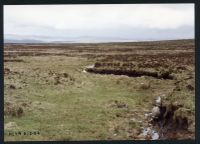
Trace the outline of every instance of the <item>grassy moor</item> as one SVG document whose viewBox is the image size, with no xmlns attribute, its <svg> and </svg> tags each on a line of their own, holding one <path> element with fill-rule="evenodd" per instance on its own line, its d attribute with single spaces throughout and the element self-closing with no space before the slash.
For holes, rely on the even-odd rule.
<svg viewBox="0 0 200 144">
<path fill-rule="evenodd" d="M 195 51 L 194 42 L 193 38 L 186 40 L 156 41 L 139 42 L 99 43 L 75 43 L 61 44 L 57 43 L 37 44 L 4 44 L 4 119 L 5 141 L 31 140 L 55 140 L 59 141 L 70 140 L 138 140 L 161 139 L 194 139 L 195 135 L 195 69 L 194 65 L 195 59 L 194 55 Z M 34 132 L 36 131 L 40 133 L 36 135 L 32 134 L 15 134 L 19 132 Z M 9 133 L 15 133 L 10 136 Z"/>
</svg>

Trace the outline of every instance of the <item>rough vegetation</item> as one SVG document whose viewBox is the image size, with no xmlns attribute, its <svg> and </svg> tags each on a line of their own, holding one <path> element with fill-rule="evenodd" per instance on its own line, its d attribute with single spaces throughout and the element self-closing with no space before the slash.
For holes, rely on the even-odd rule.
<svg viewBox="0 0 200 144">
<path fill-rule="evenodd" d="M 194 53 L 194 40 L 176 40 L 174 41 L 140 42 L 114 43 L 78 44 L 5 44 L 4 51 L 4 99 L 5 141 L 20 140 L 106 140 L 159 139 L 194 139 L 195 133 L 195 88 Z M 11 136 L 7 133 L 17 131 L 40 131 L 40 135 L 19 135 Z M 155 100 L 159 96 L 163 102 L 160 104 L 155 104 Z"/>
</svg>

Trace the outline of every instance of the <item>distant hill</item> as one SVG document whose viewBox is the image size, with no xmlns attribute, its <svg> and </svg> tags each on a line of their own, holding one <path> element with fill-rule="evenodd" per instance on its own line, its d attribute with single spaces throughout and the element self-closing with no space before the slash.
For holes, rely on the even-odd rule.
<svg viewBox="0 0 200 144">
<path fill-rule="evenodd" d="M 69 37 L 71 36 L 61 37 L 42 36 L 34 35 L 21 35 L 9 34 L 5 34 L 4 37 L 4 43 L 91 43 L 108 42 L 130 42 L 135 40 L 130 39 L 126 39 L 119 37 L 107 37 L 89 36 L 85 36 Z"/>
<path fill-rule="evenodd" d="M 126 39 L 122 37 L 109 37 L 87 36 L 67 37 L 54 37 L 48 36 L 30 35 L 21 35 L 9 34 L 5 34 L 4 37 L 4 43 L 98 43 L 121 42 L 132 42 L 149 41 L 165 41 L 168 39 L 143 39 L 139 38 L 131 39 Z"/>
<path fill-rule="evenodd" d="M 44 41 L 36 40 L 32 40 L 28 39 L 20 40 L 8 39 L 4 39 L 4 43 L 46 43 Z"/>
</svg>

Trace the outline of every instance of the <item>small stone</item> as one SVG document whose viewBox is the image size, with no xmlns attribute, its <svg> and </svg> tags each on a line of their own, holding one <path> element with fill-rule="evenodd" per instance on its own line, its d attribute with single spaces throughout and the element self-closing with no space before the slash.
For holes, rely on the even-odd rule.
<svg viewBox="0 0 200 144">
<path fill-rule="evenodd" d="M 154 108 L 153 106 L 152 113 L 152 117 L 158 117 L 160 114 L 160 108 L 156 106 Z"/>
<path fill-rule="evenodd" d="M 156 140 L 159 139 L 159 134 L 157 132 L 153 131 L 151 136 L 152 138 L 152 140 Z"/>
<path fill-rule="evenodd" d="M 156 102 L 156 106 L 161 106 L 162 101 L 160 96 L 159 95 L 155 101 Z"/>
<path fill-rule="evenodd" d="M 146 113 L 145 115 L 144 113 L 145 117 L 148 117 L 150 115 Z"/>
</svg>

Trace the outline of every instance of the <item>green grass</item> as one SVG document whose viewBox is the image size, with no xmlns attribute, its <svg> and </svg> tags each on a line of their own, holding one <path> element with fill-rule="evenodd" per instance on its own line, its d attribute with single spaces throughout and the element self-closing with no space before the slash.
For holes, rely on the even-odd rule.
<svg viewBox="0 0 200 144">
<path fill-rule="evenodd" d="M 160 94 L 166 93 L 172 89 L 173 80 L 156 80 L 153 78 L 145 78 L 141 77 L 135 78 L 131 78 L 124 76 L 104 75 L 84 73 L 82 71 L 84 67 L 95 63 L 84 58 L 72 57 L 63 57 L 50 56 L 46 57 L 22 57 L 25 62 L 5 63 L 5 67 L 9 68 L 13 71 L 20 72 L 20 75 L 5 75 L 5 101 L 12 101 L 20 105 L 23 101 L 29 105 L 27 107 L 23 107 L 24 111 L 24 115 L 21 117 L 4 116 L 5 120 L 5 125 L 10 122 L 16 122 L 18 129 L 5 130 L 5 140 L 71 140 L 95 140 L 118 139 L 130 139 L 126 129 L 138 129 L 140 124 L 138 123 L 130 124 L 129 121 L 133 117 L 133 112 L 137 112 L 136 119 L 143 120 L 144 115 L 152 106 L 153 99 Z M 65 73 L 74 78 L 74 82 L 66 78 L 60 84 L 54 85 L 54 78 L 53 78 L 47 74 L 51 71 L 58 73 Z M 7 136 L 8 131 L 40 131 L 40 136 Z M 116 100 L 124 103 L 128 105 L 128 108 L 118 108 L 112 105 Z M 145 90 L 140 88 L 140 83 L 146 81 L 151 83 L 151 88 Z M 9 84 L 12 84 L 23 87 L 21 89 L 17 88 L 13 90 L 9 89 Z M 188 103 L 193 104 L 193 102 L 188 97 Z M 22 82 L 26 82 L 27 86 L 22 86 Z M 185 97 L 193 93 L 187 93 Z M 44 82 L 48 79 L 49 83 Z M 7 78 L 11 76 L 11 80 Z"/>
</svg>

